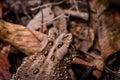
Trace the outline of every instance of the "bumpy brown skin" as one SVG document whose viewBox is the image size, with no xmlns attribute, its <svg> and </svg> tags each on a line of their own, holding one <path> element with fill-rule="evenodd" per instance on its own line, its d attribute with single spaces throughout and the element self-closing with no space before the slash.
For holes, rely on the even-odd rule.
<svg viewBox="0 0 120 80">
<path fill-rule="evenodd" d="M 74 80 L 74 76 L 69 73 L 71 73 L 69 68 L 68 67 L 66 63 L 63 59 L 67 52 L 67 50 L 71 41 L 72 37 L 72 35 L 67 33 L 63 33 L 54 41 L 54 45 L 52 47 L 48 42 L 48 44 L 44 50 L 40 53 L 37 53 L 37 54 L 30 57 L 29 58 L 28 60 L 24 61 L 22 65 L 18 68 L 16 75 L 16 79 L 23 80 Z M 46 56 L 46 51 L 48 51 L 48 53 Z"/>
</svg>

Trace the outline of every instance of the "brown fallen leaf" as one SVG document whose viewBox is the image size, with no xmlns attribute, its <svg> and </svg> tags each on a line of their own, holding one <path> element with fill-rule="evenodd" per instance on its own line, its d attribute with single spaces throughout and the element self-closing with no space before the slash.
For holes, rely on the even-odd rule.
<svg viewBox="0 0 120 80">
<path fill-rule="evenodd" d="M 47 22 L 49 23 L 44 24 L 47 25 L 51 23 L 52 22 L 49 22 L 47 21 L 49 21 L 54 18 L 54 14 L 51 9 L 50 7 L 45 7 L 47 8 L 42 9 L 42 11 L 40 10 L 34 17 L 27 25 L 28 28 L 36 30 L 37 29 L 41 29 L 41 27 L 45 21 L 46 22 Z M 42 21 L 42 16 L 43 18 L 43 23 L 41 23 Z M 43 11 L 43 16 L 42 14 Z"/>
<path fill-rule="evenodd" d="M 102 56 L 105 58 L 103 59 L 107 59 L 108 55 L 109 57 L 110 55 L 115 53 L 120 50 L 120 43 L 119 45 L 120 41 L 120 32 L 119 34 L 120 30 L 120 21 L 115 22 L 113 25 L 109 25 L 109 22 L 108 25 L 105 23 L 105 21 L 102 21 L 102 27 L 98 28 L 98 32 L 99 42 L 101 50 Z M 101 19 L 103 20 L 103 18 Z M 104 18 L 105 20 L 105 17 Z"/>
<path fill-rule="evenodd" d="M 4 46 L 6 45 L 2 46 L 2 49 L 0 49 L 0 80 L 10 80 L 11 79 L 11 75 L 9 71 L 10 65 L 8 60 L 8 56 L 10 51 L 10 45 L 8 45 Z"/>
<path fill-rule="evenodd" d="M 6 22 L 2 20 L 0 20 L 0 39 L 1 39 L 8 42 L 9 43 L 17 49 L 21 51 L 27 55 L 35 54 L 37 52 L 41 51 L 45 46 L 48 41 L 47 37 L 48 36 L 44 34 L 33 30 L 31 30 L 23 26 L 10 23 Z"/>
</svg>

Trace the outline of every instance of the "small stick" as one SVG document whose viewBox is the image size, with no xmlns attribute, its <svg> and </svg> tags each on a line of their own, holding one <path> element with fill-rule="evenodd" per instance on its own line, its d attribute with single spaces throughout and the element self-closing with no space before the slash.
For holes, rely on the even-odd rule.
<svg viewBox="0 0 120 80">
<path fill-rule="evenodd" d="M 64 10 L 65 14 L 70 15 L 84 19 L 84 20 L 88 20 L 88 13 L 84 12 L 79 12 L 81 11 L 77 12 L 79 11 L 68 10 Z"/>
<path fill-rule="evenodd" d="M 41 24 L 41 26 L 53 21 L 57 19 L 58 19 L 63 16 L 66 17 L 64 14 L 62 14 L 48 21 Z"/>
<path fill-rule="evenodd" d="M 42 25 L 44 23 L 44 19 L 43 21 L 44 17 L 43 11 L 44 10 L 40 9 L 41 11 L 41 19 L 42 17 L 41 21 Z M 41 32 L 43 32 L 43 27 L 45 26 L 41 25 L 40 33 Z"/>
<path fill-rule="evenodd" d="M 54 3 L 50 3 L 39 6 L 35 7 L 36 8 L 31 8 L 31 10 L 34 10 L 42 8 L 49 6 L 58 5 L 64 2 L 65 1 L 59 1 L 61 2 Z"/>
<path fill-rule="evenodd" d="M 95 66 L 93 64 L 89 63 L 86 61 L 79 58 L 75 58 L 74 56 L 72 63 L 77 64 L 79 64 L 90 67 Z"/>
</svg>

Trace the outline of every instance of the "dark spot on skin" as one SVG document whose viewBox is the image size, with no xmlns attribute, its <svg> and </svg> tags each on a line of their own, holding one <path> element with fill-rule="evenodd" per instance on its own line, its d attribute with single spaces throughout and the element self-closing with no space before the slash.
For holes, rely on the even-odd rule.
<svg viewBox="0 0 120 80">
<path fill-rule="evenodd" d="M 9 30 L 8 32 L 7 30 L 7 34 L 10 34 Z"/>
<path fill-rule="evenodd" d="M 45 74 L 45 73 L 44 69 L 41 74 Z"/>
<path fill-rule="evenodd" d="M 64 43 L 63 42 L 59 44 L 58 47 L 58 48 L 62 47 Z"/>
<path fill-rule="evenodd" d="M 54 36 L 56 37 L 57 35 L 58 34 L 54 32 Z"/>
<path fill-rule="evenodd" d="M 26 77 L 28 77 L 30 76 L 26 73 L 25 72 L 24 77 L 28 78 Z"/>
<path fill-rule="evenodd" d="M 49 45 L 52 46 L 53 45 L 53 41 L 49 41 Z"/>
<path fill-rule="evenodd" d="M 37 67 L 33 72 L 34 76 L 35 75 L 39 72 L 39 69 Z"/>
<path fill-rule="evenodd" d="M 39 28 L 37 29 L 36 30 L 36 31 L 40 31 L 40 28 Z"/>
<path fill-rule="evenodd" d="M 56 49 L 54 49 L 54 52 L 56 52 Z"/>
<path fill-rule="evenodd" d="M 51 61 L 54 61 L 55 60 L 55 56 L 53 54 L 51 57 Z"/>
<path fill-rule="evenodd" d="M 57 75 L 57 72 L 53 73 L 56 75 Z"/>
<path fill-rule="evenodd" d="M 48 55 L 48 51 L 45 51 L 44 54 L 46 57 Z"/>
<path fill-rule="evenodd" d="M 103 23 L 101 19 L 100 21 L 100 26 L 102 26 L 102 22 Z"/>
<path fill-rule="evenodd" d="M 69 36 L 70 35 L 67 35 L 63 37 L 63 40 Z"/>
<path fill-rule="evenodd" d="M 52 15 L 52 12 L 48 13 L 51 15 Z"/>
</svg>

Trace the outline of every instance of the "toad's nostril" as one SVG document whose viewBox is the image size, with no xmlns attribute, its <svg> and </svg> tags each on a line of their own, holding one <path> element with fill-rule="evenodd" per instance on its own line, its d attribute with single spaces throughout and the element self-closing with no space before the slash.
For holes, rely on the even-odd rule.
<svg viewBox="0 0 120 80">
<path fill-rule="evenodd" d="M 25 72 L 24 77 L 28 78 L 26 77 L 28 77 L 30 76 L 26 73 Z"/>
</svg>

